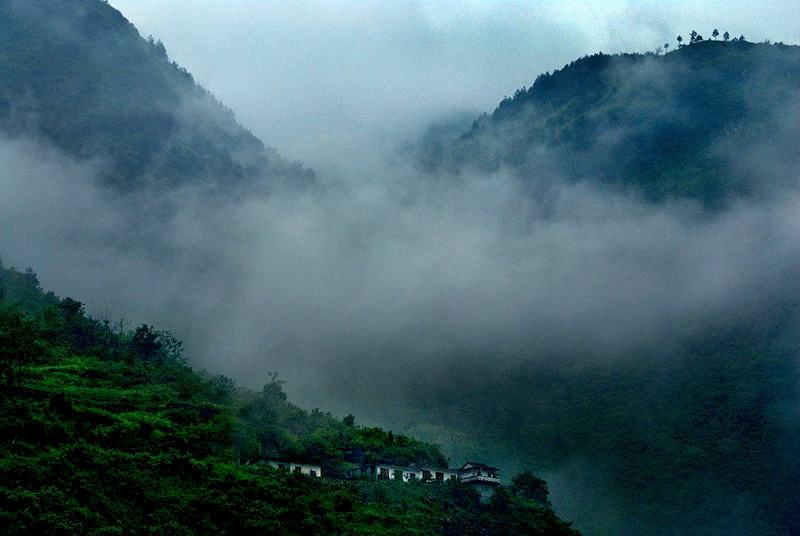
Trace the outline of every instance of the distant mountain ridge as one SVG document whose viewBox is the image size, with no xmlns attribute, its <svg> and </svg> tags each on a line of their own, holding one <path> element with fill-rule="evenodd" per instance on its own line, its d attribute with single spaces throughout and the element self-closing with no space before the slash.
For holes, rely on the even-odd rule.
<svg viewBox="0 0 800 536">
<path fill-rule="evenodd" d="M 742 533 L 794 533 L 800 526 L 798 498 L 787 491 L 800 487 L 800 432 L 795 409 L 798 405 L 798 273 L 791 242 L 796 233 L 768 233 L 785 220 L 766 221 L 758 236 L 745 236 L 759 273 L 749 284 L 728 281 L 731 293 L 752 292 L 718 319 L 690 318 L 702 331 L 664 335 L 676 348 L 653 352 L 649 345 L 618 362 L 586 361 L 569 352 L 526 356 L 529 346 L 478 356 L 487 370 L 463 380 L 464 365 L 478 359 L 469 348 L 453 347 L 452 354 L 417 366 L 411 358 L 380 377 L 357 358 L 343 352 L 336 356 L 349 375 L 329 375 L 346 397 L 389 401 L 401 409 L 409 424 L 516 453 L 532 467 L 556 471 L 565 464 L 588 460 L 563 479 L 607 477 L 629 517 L 648 522 L 627 534 L 718 534 L 730 526 Z M 645 200 L 643 204 L 695 203 L 714 216 L 740 201 L 761 198 L 773 203 L 772 191 L 797 191 L 800 163 L 796 155 L 800 112 L 800 48 L 792 46 L 704 40 L 665 54 L 596 54 L 575 61 L 556 72 L 544 74 L 463 131 L 433 130 L 417 145 L 415 156 L 424 181 L 457 181 L 473 175 L 509 174 L 531 199 L 545 199 L 561 185 L 579 183 Z M 124 192 L 194 185 L 220 192 L 262 193 L 279 185 L 304 186 L 315 182 L 314 172 L 266 147 L 182 68 L 170 60 L 162 43 L 142 38 L 126 18 L 102 0 L 0 0 L 0 136 L 40 137 L 75 158 L 100 163 L 99 179 L 113 189 Z M 271 447 L 283 456 L 304 446 L 257 411 L 235 415 L 251 422 L 235 448 Z M 185 257 L 168 255 L 170 226 L 147 226 L 134 218 L 122 237 L 136 236 L 142 250 L 165 264 Z M 553 253 L 524 246 L 511 282 L 518 293 L 549 282 L 546 271 L 526 270 L 524 265 Z M 192 277 L 229 249 L 188 250 L 186 263 L 173 262 L 174 269 Z M 648 246 L 668 232 L 644 234 L 633 250 L 651 266 L 681 258 L 679 246 L 651 258 Z M 719 235 L 698 232 L 695 247 L 718 257 L 722 269 L 744 258 L 713 242 Z M 55 504 L 41 479 L 19 489 L 19 505 Z M 74 377 L 94 382 L 116 363 L 98 363 L 78 354 Z M 663 287 L 670 291 L 702 288 L 727 275 L 703 269 L 686 272 L 693 282 Z M 566 270 L 576 287 L 589 283 L 581 298 L 590 298 L 592 263 L 572 273 L 567 263 L 555 259 L 552 270 Z M 36 279 L 32 271 L 5 275 L 7 301 L 22 299 L 16 287 Z M 578 338 L 584 314 L 568 314 L 585 304 L 564 300 L 569 337 Z M 257 400 L 291 410 L 274 381 Z M 332 445 L 341 438 L 339 424 L 307 445 Z M 669 263 L 662 271 L 645 265 L 645 275 L 681 275 L 681 268 Z M 35 382 L 54 382 L 49 362 L 37 365 Z M 601 271 L 597 277 L 614 285 L 614 292 L 637 291 Z M 202 508 L 177 510 L 163 500 L 147 498 L 146 513 L 152 504 L 171 511 L 200 512 Z M 287 410 L 285 422 L 329 419 Z M 407 406 L 385 395 L 407 389 Z M 207 215 L 203 197 L 189 227 Z M 259 503 L 251 510 L 260 517 L 276 517 Z M 55 364 L 65 350 L 54 344 L 48 351 Z M 553 251 L 571 247 L 554 233 Z M 14 474 L 25 480 L 29 465 L 20 462 Z M 678 304 L 673 315 L 683 318 L 693 310 Z M 632 219 L 618 234 L 650 220 Z M 220 492 L 220 512 L 234 512 Z M 391 444 L 388 433 L 373 437 L 379 445 Z M 366 500 L 365 526 L 376 519 Z M 34 411 L 50 420 L 45 400 Z M 660 299 L 669 307 L 676 299 L 666 291 Z M 127 415 L 112 420 L 125 432 Z M 786 244 L 769 246 L 770 237 L 785 238 Z M 611 517 L 604 503 L 595 517 Z M 158 216 L 142 210 L 144 224 Z M 523 318 L 519 327 L 541 329 Z M 691 231 L 691 226 L 675 225 L 676 233 Z M 197 242 L 204 244 L 211 238 L 198 232 Z M 198 383 L 187 371 L 186 386 Z M 615 312 L 598 307 L 597 317 Z M 384 501 L 393 508 L 397 503 L 389 494 Z M 389 515 L 387 532 L 398 525 Z M 249 505 L 254 494 L 238 495 Z M 659 287 L 655 277 L 640 282 Z M 228 486 L 223 475 L 213 486 Z M 166 461 L 185 457 L 166 453 Z M 758 209 L 748 216 L 761 222 Z"/>
<path fill-rule="evenodd" d="M 553 236 L 552 250 L 541 250 L 543 260 L 587 246 L 620 256 L 615 239 L 573 244 L 580 236 L 560 232 L 584 216 L 583 198 L 597 199 L 581 228 L 591 236 L 597 213 L 624 220 L 629 207 L 680 222 L 677 233 L 696 233 L 698 221 L 717 230 L 712 236 L 699 236 L 695 246 L 709 254 L 721 246 L 724 261 L 703 280 L 698 273 L 688 275 L 697 292 L 724 279 L 724 265 L 756 260 L 751 283 L 724 282 L 727 291 L 747 300 L 730 306 L 718 317 L 697 315 L 692 322 L 704 328 L 696 333 L 657 329 L 670 345 L 659 348 L 647 344 L 616 362 L 614 356 L 584 357 L 579 345 L 566 345 L 566 350 L 517 351 L 520 365 L 488 367 L 472 386 L 441 373 L 433 389 L 412 391 L 400 420 L 411 428 L 419 422 L 437 422 L 439 438 L 462 431 L 466 422 L 481 423 L 483 437 L 496 437 L 530 465 L 562 475 L 563 482 L 608 474 L 604 493 L 617 492 L 625 522 L 595 515 L 589 501 L 569 497 L 576 523 L 588 534 L 796 534 L 800 523 L 797 497 L 784 491 L 796 488 L 800 447 L 797 420 L 785 416 L 798 408 L 797 360 L 800 355 L 796 207 L 790 204 L 800 190 L 800 158 L 796 155 L 800 129 L 800 47 L 780 44 L 739 41 L 697 41 L 666 54 L 597 54 L 578 59 L 555 72 L 540 74 L 530 88 L 521 88 L 467 128 L 437 124 L 411 149 L 426 180 L 452 185 L 486 184 L 513 185 L 526 200 L 515 199 L 509 210 L 532 225 L 530 235 Z M 732 237 L 733 243 L 755 243 L 748 256 L 734 262 L 736 247 L 720 245 L 724 230 L 753 215 L 764 227 Z M 591 255 L 579 257 L 582 273 L 571 282 L 587 286 L 603 264 Z M 648 273 L 649 247 L 659 247 L 646 230 L 641 267 L 632 256 L 631 274 Z M 611 235 L 624 242 L 642 230 L 636 225 L 617 227 Z M 540 286 L 550 281 L 545 271 L 518 282 L 520 288 Z M 680 278 L 681 268 L 674 266 L 652 272 L 660 279 Z M 593 314 L 607 315 L 618 302 L 612 292 Z M 469 352 L 453 350 L 454 371 L 469 359 Z M 476 363 L 503 362 L 505 354 L 488 352 Z M 647 307 L 675 304 L 675 298 L 666 293 Z M 580 292 L 574 307 L 584 307 L 590 292 Z M 625 285 L 609 277 L 614 292 L 625 293 Z M 576 321 L 567 336 L 579 338 L 581 323 Z M 439 362 L 425 373 L 434 374 L 444 367 Z M 679 310 L 681 322 L 692 314 L 690 310 Z M 677 247 L 665 260 L 681 258 Z M 780 265 L 780 275 L 768 275 Z M 531 323 L 531 331 L 546 329 Z"/>
<path fill-rule="evenodd" d="M 10 135 L 40 135 L 66 152 L 80 158 L 106 160 L 102 173 L 104 181 L 126 191 L 150 184 L 173 185 L 191 182 L 229 191 L 246 185 L 268 188 L 277 183 L 307 185 L 314 181 L 314 173 L 297 162 L 287 161 L 235 121 L 233 113 L 197 84 L 187 70 L 170 61 L 163 43 L 144 39 L 119 11 L 101 0 L 9 0 L 0 2 L 0 130 Z"/>
<path fill-rule="evenodd" d="M 756 145 L 764 139 L 789 141 L 800 134 L 796 123 L 782 122 L 774 110 L 792 112 L 790 103 L 800 89 L 800 46 L 757 44 L 738 41 L 704 41 L 685 46 L 667 54 L 597 54 L 579 59 L 559 70 L 539 75 L 531 87 L 518 90 L 513 97 L 504 99 L 492 114 L 479 117 L 468 130 L 455 137 L 443 137 L 432 132 L 417 147 L 419 167 L 432 174 L 456 176 L 462 173 L 491 173 L 504 170 L 513 173 L 537 192 L 554 174 L 569 181 L 589 181 L 636 192 L 654 203 L 672 198 L 696 199 L 707 207 L 723 206 L 734 197 L 756 193 L 770 187 L 764 177 L 750 169 L 737 148 Z M 784 158 L 796 175 L 798 168 L 792 143 L 771 147 L 771 157 Z M 777 123 L 784 131 L 773 130 Z"/>
</svg>

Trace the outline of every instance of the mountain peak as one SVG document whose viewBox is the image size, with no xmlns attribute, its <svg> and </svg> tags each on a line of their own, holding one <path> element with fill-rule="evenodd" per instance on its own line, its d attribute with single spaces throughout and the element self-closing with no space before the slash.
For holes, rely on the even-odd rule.
<svg viewBox="0 0 800 536">
<path fill-rule="evenodd" d="M 725 206 L 730 200 L 768 188 L 771 178 L 749 174 L 732 147 L 742 142 L 752 143 L 769 130 L 772 120 L 778 123 L 771 134 L 786 142 L 798 133 L 773 113 L 790 105 L 793 93 L 800 87 L 800 46 L 758 44 L 738 41 L 700 41 L 665 54 L 596 54 L 578 59 L 558 70 L 540 74 L 530 88 L 517 90 L 513 97 L 505 97 L 491 115 L 485 115 L 474 122 L 472 128 L 455 139 L 441 140 L 420 149 L 420 160 L 427 172 L 457 174 L 474 169 L 482 173 L 506 170 L 528 183 L 549 180 L 536 172 L 550 158 L 568 181 L 588 181 L 633 191 L 653 203 L 676 198 L 695 199 L 708 208 Z M 781 150 L 791 150 L 782 141 Z"/>
<path fill-rule="evenodd" d="M 106 183 L 126 191 L 147 185 L 206 184 L 228 191 L 252 184 L 267 189 L 277 183 L 305 185 L 315 180 L 311 170 L 285 160 L 236 122 L 233 113 L 197 84 L 187 70 L 170 61 L 162 43 L 142 38 L 132 24 L 118 11 L 101 0 L 20 1 L 0 4 L 0 78 L 5 86 L 0 94 L 0 128 L 12 135 L 41 136 L 64 151 L 80 158 L 107 160 L 101 174 Z"/>
</svg>

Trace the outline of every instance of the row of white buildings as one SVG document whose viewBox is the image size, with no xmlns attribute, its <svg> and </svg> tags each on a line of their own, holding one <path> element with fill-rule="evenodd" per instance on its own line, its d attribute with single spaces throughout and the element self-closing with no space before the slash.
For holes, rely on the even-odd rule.
<svg viewBox="0 0 800 536">
<path fill-rule="evenodd" d="M 420 480 L 424 482 L 442 482 L 450 480 L 459 480 L 475 487 L 483 497 L 490 497 L 501 483 L 499 476 L 499 469 L 482 463 L 474 462 L 467 462 L 458 469 L 448 469 L 428 467 L 410 467 L 385 464 L 371 464 L 352 469 L 348 473 L 349 478 L 367 477 L 382 480 L 395 480 L 405 482 Z"/>
<path fill-rule="evenodd" d="M 426 482 L 443 482 L 451 480 L 457 480 L 475 487 L 484 499 L 490 497 L 501 483 L 499 476 L 499 469 L 482 463 L 474 462 L 468 462 L 457 469 L 449 469 L 421 466 L 414 467 L 375 463 L 351 469 L 348 473 L 348 478 L 373 478 L 377 480 L 393 480 L 403 482 L 421 481 Z M 321 466 L 313 464 L 273 460 L 259 460 L 257 464 L 283 469 L 312 477 L 322 477 Z"/>
</svg>

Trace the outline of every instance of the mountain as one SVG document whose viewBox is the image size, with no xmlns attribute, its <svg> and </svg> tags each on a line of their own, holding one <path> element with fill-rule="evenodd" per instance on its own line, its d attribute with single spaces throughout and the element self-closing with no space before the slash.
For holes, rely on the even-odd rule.
<svg viewBox="0 0 800 536">
<path fill-rule="evenodd" d="M 527 467 L 548 478 L 553 504 L 587 534 L 657 535 L 792 534 L 800 532 L 799 486 L 800 254 L 797 221 L 800 167 L 796 154 L 800 108 L 797 46 L 702 40 L 666 54 L 591 55 L 539 78 L 469 126 L 436 125 L 413 148 L 413 170 L 376 169 L 373 183 L 304 194 L 321 177 L 265 148 L 152 40 L 142 39 L 121 14 L 100 0 L 0 0 L 0 126 L 5 136 L 1 244 L 61 282 L 55 289 L 81 284 L 92 304 L 179 326 L 194 361 L 238 373 L 240 380 L 259 381 L 276 368 L 291 382 L 334 406 L 441 443 L 455 458 L 494 460 L 508 473 Z M 284 495 L 264 513 L 260 498 L 288 483 L 279 478 L 256 476 L 222 458 L 232 453 L 313 456 L 335 470 L 360 441 L 380 447 L 371 454 L 408 461 L 415 452 L 391 451 L 386 431 L 360 432 L 321 412 L 306 412 L 289 403 L 274 376 L 264 390 L 237 395 L 224 379 L 193 373 L 172 360 L 177 340 L 144 324 L 131 333 L 83 312 L 80 303 L 32 292 L 33 271 L 2 273 L 5 298 L 24 302 L 2 318 L 40 354 L 26 364 L 22 394 L 4 399 L 6 432 L 29 426 L 2 462 L 18 517 L 3 517 L 4 528 L 43 519 L 48 530 L 103 527 L 117 519 L 170 528 L 171 512 L 212 517 L 207 526 L 178 526 L 178 533 L 236 529 L 225 510 L 266 525 L 311 512 L 310 527 L 336 526 L 351 506 L 362 527 L 411 525 L 423 533 L 432 514 L 442 530 L 480 533 L 480 509 L 458 493 L 430 502 L 423 487 L 404 499 L 383 485 L 295 501 Z M 230 193 L 247 203 L 210 203 L 206 191 Z M 71 456 L 83 461 L 64 478 L 56 473 Z M 89 168 L 100 189 L 80 182 Z M 436 460 L 437 449 L 410 441 Z M 154 480 L 169 483 L 163 491 L 146 487 Z M 139 517 L 144 508 L 157 507 L 155 517 Z"/>
<path fill-rule="evenodd" d="M 796 145 L 800 129 L 800 47 L 741 41 L 700 41 L 666 54 L 595 54 L 543 75 L 461 131 L 438 125 L 412 148 L 416 164 L 428 180 L 444 184 L 464 184 L 476 178 L 503 186 L 508 177 L 524 199 L 512 205 L 528 222 L 522 231 L 515 227 L 508 233 L 552 233 L 563 240 L 539 243 L 542 258 L 566 272 L 572 284 L 544 306 L 572 329 L 540 316 L 526 325 L 532 339 L 554 330 L 557 340 L 534 348 L 485 350 L 481 354 L 459 349 L 419 375 L 431 377 L 427 391 L 409 385 L 401 423 L 429 422 L 416 430 L 427 437 L 457 437 L 465 450 L 487 448 L 471 439 L 471 432 L 508 448 L 510 453 L 566 488 L 560 504 L 587 534 L 793 534 L 800 531 L 800 502 L 789 490 L 800 487 L 800 432 L 796 418 L 800 400 L 797 374 L 800 351 L 800 274 L 797 255 L 796 206 L 800 177 Z M 651 252 L 661 249 L 644 226 L 615 225 L 627 221 L 631 204 L 637 212 L 684 222 L 674 231 L 698 239 L 693 247 L 712 257 L 717 246 L 726 254 L 704 278 L 697 271 L 685 279 L 695 297 L 718 284 L 727 289 L 713 299 L 720 311 L 683 309 L 675 316 L 658 313 L 684 299 L 660 291 L 652 302 L 626 301 L 624 280 L 604 281 L 607 257 L 630 259 L 625 276 L 633 280 L 650 271 Z M 618 313 L 619 303 L 631 303 L 638 318 L 659 318 L 648 339 L 635 344 L 638 332 L 630 332 L 609 348 L 607 341 L 630 326 L 616 324 L 598 336 L 561 311 L 559 299 L 594 314 L 586 324 L 593 326 Z M 577 267 L 549 261 L 561 255 L 569 260 L 581 236 L 567 232 L 583 218 L 582 232 L 595 237 L 593 226 L 615 223 L 603 242 L 586 241 L 599 255 L 580 253 Z M 666 268 L 646 284 L 658 288 L 666 281 L 683 279 L 681 250 L 667 246 Z M 746 213 L 758 219 L 756 235 L 748 231 L 731 238 L 737 244 L 754 243 L 738 262 L 724 235 L 737 227 Z M 755 263 L 746 283 L 726 279 L 725 263 Z M 595 303 L 589 290 L 598 277 L 605 302 Z M 538 287 L 539 280 L 517 281 L 519 289 Z M 644 239 L 642 251 L 622 236 Z M 595 341 L 598 349 L 579 344 L 583 336 Z M 538 273 L 543 281 L 561 281 L 557 275 Z M 458 370 L 479 370 L 467 380 Z M 663 234 L 665 245 L 682 235 Z M 600 517 L 591 511 L 601 505 L 608 508 Z M 736 300 L 718 301 L 735 292 Z"/>
<path fill-rule="evenodd" d="M 98 0 L 5 0 L 0 3 L 0 129 L 10 136 L 39 136 L 71 155 L 86 160 L 94 159 L 103 162 L 99 172 L 103 182 L 125 192 L 151 184 L 166 188 L 188 183 L 229 191 L 244 187 L 268 189 L 280 184 L 303 186 L 314 182 L 314 173 L 297 162 L 288 162 L 236 122 L 234 114 L 195 82 L 191 74 L 170 60 L 161 42 L 142 38 L 132 24 L 108 3 Z"/>
<path fill-rule="evenodd" d="M 492 173 L 504 170 L 514 174 L 536 194 L 548 186 L 542 183 L 542 170 L 551 170 L 570 182 L 588 181 L 635 193 L 653 203 L 671 199 L 694 199 L 709 208 L 724 206 L 740 196 L 757 195 L 777 186 L 788 175 L 797 176 L 799 166 L 790 141 L 798 132 L 797 123 L 785 119 L 797 113 L 796 96 L 800 86 L 800 46 L 754 44 L 745 41 L 706 41 L 684 46 L 668 54 L 597 54 L 579 59 L 559 70 L 539 75 L 530 88 L 517 90 L 511 98 L 506 97 L 492 113 L 478 118 L 469 130 L 447 139 L 432 133 L 417 146 L 419 166 L 431 174 Z M 757 148 L 768 139 L 783 142 L 771 148 L 771 157 L 783 161 L 774 169 L 746 160 L 740 148 Z"/>
<path fill-rule="evenodd" d="M 231 379 L 196 372 L 184 364 L 179 343 L 171 334 L 144 325 L 130 333 L 120 326 L 87 317 L 79 301 L 59 300 L 41 291 L 33 271 L 23 273 L 0 266 L 1 292 L 22 297 L 14 303 L 0 300 L 0 447 L 0 530 L 4 534 L 253 534 L 499 534 L 577 535 L 550 507 L 545 483 L 528 472 L 514 479 L 512 486 L 502 488 L 488 501 L 482 501 L 477 491 L 462 482 L 390 482 L 343 479 L 344 469 L 369 462 L 410 463 L 440 466 L 446 462 L 437 447 L 411 438 L 355 425 L 352 415 L 342 421 L 318 410 L 307 412 L 288 402 L 275 375 L 260 394 L 237 388 Z M 279 460 L 320 464 L 324 479 L 252 463 L 266 456 Z M 21 313 L 20 306 L 37 313 Z"/>
</svg>

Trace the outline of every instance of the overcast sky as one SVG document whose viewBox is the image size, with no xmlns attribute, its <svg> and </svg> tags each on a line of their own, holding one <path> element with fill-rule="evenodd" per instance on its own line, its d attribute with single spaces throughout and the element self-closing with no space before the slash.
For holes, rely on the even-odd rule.
<svg viewBox="0 0 800 536">
<path fill-rule="evenodd" d="M 172 59 L 193 73 L 197 81 L 237 113 L 238 120 L 289 159 L 299 159 L 321 171 L 338 166 L 331 154 L 348 153 L 348 158 L 358 158 L 360 146 L 374 149 L 375 139 L 383 139 L 390 146 L 432 121 L 459 112 L 490 112 L 504 96 L 532 83 L 539 73 L 556 69 L 579 57 L 597 52 L 645 52 L 668 42 L 674 47 L 677 34 L 686 37 L 693 28 L 708 38 L 714 28 L 755 41 L 800 43 L 800 3 L 795 0 L 768 0 L 760 2 L 704 0 L 650 1 L 524 0 L 403 1 L 281 0 L 110 0 L 143 34 L 163 41 Z"/>
</svg>

